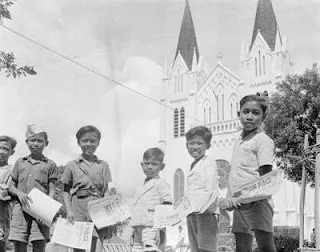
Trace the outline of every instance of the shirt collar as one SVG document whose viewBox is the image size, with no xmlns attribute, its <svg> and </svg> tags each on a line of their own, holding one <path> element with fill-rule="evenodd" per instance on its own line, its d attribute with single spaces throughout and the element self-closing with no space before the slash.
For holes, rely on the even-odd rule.
<svg viewBox="0 0 320 252">
<path fill-rule="evenodd" d="M 244 141 L 249 139 L 253 137 L 255 135 L 259 133 L 264 131 L 264 123 L 263 123 L 247 135 L 244 137 L 243 138 L 244 134 L 244 133 L 243 129 L 240 136 L 240 140 Z"/>
<path fill-rule="evenodd" d="M 43 155 L 41 157 L 39 160 L 36 160 L 31 157 L 31 155 L 29 155 L 22 158 L 24 159 L 22 160 L 30 162 L 32 164 L 36 164 L 42 162 L 46 162 L 46 163 L 48 162 L 48 158 Z"/>
<path fill-rule="evenodd" d="M 81 154 L 75 161 L 76 161 L 76 163 L 86 162 L 86 161 Z M 98 157 L 94 155 L 93 163 L 94 162 L 95 162 L 99 164 L 103 161 L 99 159 L 98 158 Z"/>
<path fill-rule="evenodd" d="M 204 154 L 203 156 L 195 160 L 191 163 L 190 172 L 198 162 L 206 156 Z"/>
</svg>

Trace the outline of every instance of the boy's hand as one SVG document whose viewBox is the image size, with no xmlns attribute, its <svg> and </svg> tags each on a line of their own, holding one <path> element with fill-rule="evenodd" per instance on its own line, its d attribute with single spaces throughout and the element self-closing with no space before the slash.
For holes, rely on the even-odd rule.
<svg viewBox="0 0 320 252">
<path fill-rule="evenodd" d="M 6 184 L 0 183 L 0 189 L 4 190 L 8 190 L 8 186 Z"/>
<path fill-rule="evenodd" d="M 72 224 L 74 224 L 74 221 L 75 217 L 73 212 L 67 212 L 67 217 L 68 221 Z"/>
<path fill-rule="evenodd" d="M 40 219 L 38 219 L 36 220 L 38 224 L 43 225 L 45 225 L 44 222 Z"/>
<path fill-rule="evenodd" d="M 242 204 L 238 201 L 240 201 L 240 197 L 234 198 L 236 197 L 231 197 L 233 198 L 220 199 L 220 200 L 219 204 L 220 208 L 230 211 L 231 211 L 236 208 L 237 208 Z"/>
<path fill-rule="evenodd" d="M 117 191 L 115 187 L 111 187 L 113 188 L 110 188 L 109 193 L 111 195 L 116 195 L 117 193 Z"/>
<path fill-rule="evenodd" d="M 33 203 L 32 199 L 28 196 L 28 194 L 21 192 L 20 191 L 17 195 L 18 198 L 23 207 L 29 208 L 30 207 L 30 203 Z"/>
</svg>

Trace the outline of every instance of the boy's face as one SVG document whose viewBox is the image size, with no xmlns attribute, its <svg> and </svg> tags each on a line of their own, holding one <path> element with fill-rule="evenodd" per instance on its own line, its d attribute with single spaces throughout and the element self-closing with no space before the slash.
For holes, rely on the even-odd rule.
<svg viewBox="0 0 320 252">
<path fill-rule="evenodd" d="M 143 161 L 141 164 L 143 171 L 148 179 L 152 178 L 158 175 L 162 169 L 163 169 L 165 165 L 155 157 L 151 157 L 150 159 L 143 159 Z"/>
<path fill-rule="evenodd" d="M 7 163 L 9 158 L 14 152 L 11 148 L 11 144 L 7 142 L 3 141 L 0 141 L 0 163 Z"/>
<path fill-rule="evenodd" d="M 264 117 L 264 114 L 261 107 L 258 102 L 254 101 L 249 101 L 242 106 L 240 110 L 239 118 L 241 123 L 242 124 L 245 131 L 252 131 L 258 127 L 260 126 L 263 121 Z"/>
<path fill-rule="evenodd" d="M 44 133 L 40 133 L 31 137 L 26 140 L 27 145 L 31 153 L 32 154 L 37 155 L 41 155 L 43 152 L 44 148 L 48 145 L 48 141 L 46 140 L 45 135 Z"/>
<path fill-rule="evenodd" d="M 78 142 L 78 144 L 82 151 L 82 154 L 89 156 L 95 155 L 94 154 L 96 150 L 99 145 L 100 141 L 96 132 L 85 132 L 80 138 Z"/>
<path fill-rule="evenodd" d="M 197 159 L 203 156 L 204 156 L 206 151 L 209 147 L 205 141 L 201 136 L 196 136 L 188 140 L 186 146 L 189 153 L 194 159 Z"/>
</svg>

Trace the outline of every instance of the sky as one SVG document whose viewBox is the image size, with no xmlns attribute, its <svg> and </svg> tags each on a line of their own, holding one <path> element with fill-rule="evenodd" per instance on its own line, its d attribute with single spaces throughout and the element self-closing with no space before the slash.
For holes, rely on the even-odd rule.
<svg viewBox="0 0 320 252">
<path fill-rule="evenodd" d="M 161 105 L 153 101 L 161 99 L 161 87 L 164 62 L 172 63 L 176 48 L 185 4 L 184 0 L 45 0 L 17 0 L 11 10 L 12 20 L 5 20 L 3 24 L 13 30 L 91 69 L 94 73 L 43 48 L 0 26 L 0 49 L 9 52 L 14 52 L 18 63 L 33 65 L 38 75 L 17 79 L 10 79 L 0 74 L 0 133 L 14 136 L 18 141 L 16 152 L 11 161 L 28 154 L 24 135 L 28 124 L 36 123 L 46 128 L 50 142 L 44 154 L 54 160 L 59 166 L 79 156 L 80 152 L 75 136 L 77 130 L 83 125 L 92 124 L 98 127 L 103 134 L 97 155 L 109 163 L 115 184 L 124 195 L 130 197 L 144 178 L 140 165 L 143 152 L 150 147 L 158 146 L 159 134 L 159 114 Z M 209 68 L 213 69 L 217 61 L 216 57 L 220 50 L 223 54 L 222 63 L 237 75 L 241 43 L 251 41 L 257 0 L 189 0 L 198 42 L 199 51 L 209 64 Z M 287 37 L 289 52 L 295 63 L 295 70 L 298 74 L 320 60 L 320 19 L 319 15 L 320 5 L 319 0 L 273 0 L 273 5 L 281 35 Z M 130 88 L 152 99 L 148 99 L 124 87 Z M 122 85 L 111 82 L 111 78 Z"/>
</svg>

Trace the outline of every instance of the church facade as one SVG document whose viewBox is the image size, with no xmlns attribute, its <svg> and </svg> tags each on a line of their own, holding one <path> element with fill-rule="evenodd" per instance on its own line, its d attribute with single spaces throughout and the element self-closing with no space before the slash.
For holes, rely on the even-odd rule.
<svg viewBox="0 0 320 252">
<path fill-rule="evenodd" d="M 175 205 L 184 194 L 185 188 L 185 179 L 189 171 L 192 160 L 187 153 L 185 135 L 186 131 L 195 125 L 205 125 L 210 128 L 213 136 L 209 152 L 216 158 L 219 169 L 220 183 L 221 190 L 225 190 L 230 168 L 229 162 L 231 158 L 233 145 L 239 134 L 240 123 L 236 115 L 239 110 L 239 101 L 244 95 L 267 91 L 270 95 L 276 91 L 276 84 L 281 81 L 289 74 L 293 74 L 293 64 L 287 47 L 286 38 L 280 33 L 271 0 L 258 0 L 252 36 L 249 42 L 242 44 L 240 53 L 238 75 L 222 64 L 220 56 L 216 65 L 211 66 L 206 63 L 200 53 L 197 42 L 195 29 L 192 18 L 190 4 L 187 0 L 185 6 L 177 48 L 172 64 L 164 66 L 163 93 L 161 101 L 164 105 L 161 112 L 160 125 L 160 143 L 165 151 L 166 155 L 165 159 L 166 165 L 164 176 L 172 186 Z M 275 206 L 274 225 L 282 225 L 299 226 L 299 186 L 286 180 L 281 191 L 274 196 Z M 306 208 L 306 227 L 305 234 L 308 236 L 313 226 L 313 203 L 309 202 Z"/>
</svg>

